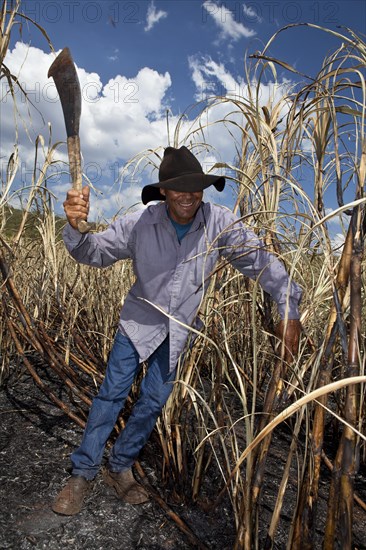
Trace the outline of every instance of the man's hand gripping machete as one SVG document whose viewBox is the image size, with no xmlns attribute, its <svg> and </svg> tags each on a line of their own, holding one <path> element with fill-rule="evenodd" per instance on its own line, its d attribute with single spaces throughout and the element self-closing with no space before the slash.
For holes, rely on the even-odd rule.
<svg viewBox="0 0 366 550">
<path fill-rule="evenodd" d="M 80 149 L 79 130 L 79 126 L 81 110 L 81 94 L 79 81 L 72 57 L 68 48 L 64 48 L 52 64 L 48 72 L 48 76 L 53 78 L 59 95 L 63 111 L 67 136 L 67 143 L 70 171 L 72 181 L 73 189 L 81 192 L 82 188 L 82 178 Z M 80 233 L 86 233 L 90 231 L 91 226 L 86 220 L 78 220 L 77 225 Z"/>
</svg>

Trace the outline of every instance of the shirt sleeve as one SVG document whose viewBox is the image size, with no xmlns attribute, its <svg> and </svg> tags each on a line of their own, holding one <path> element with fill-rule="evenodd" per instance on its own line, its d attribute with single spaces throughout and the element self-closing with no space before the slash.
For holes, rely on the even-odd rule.
<svg viewBox="0 0 366 550">
<path fill-rule="evenodd" d="M 132 215 L 124 217 L 111 224 L 106 230 L 95 234 L 92 233 L 82 234 L 71 226 L 67 224 L 63 232 L 63 238 L 65 246 L 73 258 L 80 263 L 96 267 L 107 267 L 119 260 L 132 257 L 131 237 L 134 226 L 136 222 L 136 216 Z"/>
<path fill-rule="evenodd" d="M 226 216 L 228 224 L 222 233 L 220 240 L 220 248 L 222 245 L 222 254 L 230 263 L 244 275 L 258 281 L 263 289 L 270 294 L 277 305 L 279 313 L 283 320 L 287 315 L 289 319 L 300 319 L 299 309 L 302 293 L 300 286 L 290 278 L 283 263 L 273 254 L 267 251 L 263 242 L 254 232 L 247 228 L 230 212 Z"/>
</svg>

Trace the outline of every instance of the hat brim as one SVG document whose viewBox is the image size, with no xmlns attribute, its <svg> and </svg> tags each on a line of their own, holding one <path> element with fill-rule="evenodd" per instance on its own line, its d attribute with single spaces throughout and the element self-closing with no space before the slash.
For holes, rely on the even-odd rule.
<svg viewBox="0 0 366 550">
<path fill-rule="evenodd" d="M 188 192 L 186 193 L 202 191 L 213 184 L 220 193 L 225 188 L 225 177 L 221 176 L 204 174 L 202 173 L 191 173 L 189 174 L 185 174 L 178 177 L 153 184 L 147 185 L 142 189 L 141 198 L 142 201 L 145 205 L 149 202 L 155 200 L 165 200 L 165 196 L 160 193 L 160 188 L 181 192 Z"/>
</svg>

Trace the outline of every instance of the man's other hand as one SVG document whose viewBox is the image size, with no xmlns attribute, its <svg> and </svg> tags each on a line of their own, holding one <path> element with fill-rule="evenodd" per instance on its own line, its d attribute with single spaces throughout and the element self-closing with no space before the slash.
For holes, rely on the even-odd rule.
<svg viewBox="0 0 366 550">
<path fill-rule="evenodd" d="M 276 336 L 280 338 L 282 342 L 281 347 L 281 356 L 283 352 L 283 357 L 285 361 L 289 363 L 293 361 L 298 352 L 300 335 L 302 331 L 302 327 L 300 321 L 296 319 L 290 319 L 286 321 L 282 320 L 276 325 L 275 332 Z"/>
</svg>

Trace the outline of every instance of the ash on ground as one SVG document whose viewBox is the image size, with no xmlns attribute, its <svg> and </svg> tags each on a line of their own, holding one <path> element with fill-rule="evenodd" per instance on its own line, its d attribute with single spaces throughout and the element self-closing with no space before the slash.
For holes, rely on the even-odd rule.
<svg viewBox="0 0 366 550">
<path fill-rule="evenodd" d="M 105 485 L 101 473 L 97 476 L 92 493 L 80 514 L 70 517 L 55 514 L 51 508 L 53 500 L 70 474 L 70 454 L 80 443 L 82 430 L 44 396 L 28 375 L 24 374 L 17 381 L 11 380 L 0 390 L 0 549 L 38 549 L 57 550 L 66 548 L 95 550 L 116 549 L 184 550 L 195 547 L 154 500 L 139 506 L 130 505 L 119 500 L 112 489 Z M 187 506 L 170 501 L 168 494 L 148 460 L 153 442 L 149 442 L 141 457 L 141 463 L 154 490 L 160 493 L 171 509 L 179 515 L 207 548 L 225 550 L 233 547 L 235 532 L 230 508 L 220 506 L 220 510 L 213 515 L 208 514 L 195 505 Z"/>
<path fill-rule="evenodd" d="M 31 549 L 61 550 L 65 548 L 95 550 L 115 549 L 134 550 L 186 550 L 196 547 L 168 516 L 153 498 L 146 504 L 135 506 L 123 502 L 117 498 L 113 490 L 105 485 L 100 473 L 95 481 L 94 488 L 81 513 L 72 517 L 57 515 L 51 509 L 52 502 L 70 474 L 70 454 L 80 443 L 82 431 L 68 416 L 50 402 L 41 392 L 26 372 L 10 379 L 0 392 L 0 549 L 26 550 Z M 162 459 L 155 431 L 139 458 L 152 487 L 187 525 L 208 550 L 230 550 L 234 547 L 235 531 L 233 511 L 227 498 L 210 511 L 187 500 L 184 504 L 176 501 L 173 488 L 163 484 L 161 476 Z M 270 473 L 263 488 L 260 508 L 262 531 L 258 535 L 260 550 L 265 547 L 267 531 L 275 505 L 291 436 L 283 430 L 274 434 L 267 469 Z M 281 523 L 277 531 L 273 550 L 285 550 L 297 497 L 297 468 L 288 483 L 284 505 L 281 512 Z M 330 476 L 323 472 L 319 498 L 314 550 L 322 548 Z M 354 509 L 353 550 L 366 550 L 366 512 L 355 503 Z M 218 494 L 222 485 L 222 478 L 212 476 L 205 481 L 208 500 Z M 355 481 L 355 488 L 361 498 L 366 501 L 366 469 L 364 464 Z M 65 388 L 51 380 L 53 390 L 61 399 Z"/>
</svg>

